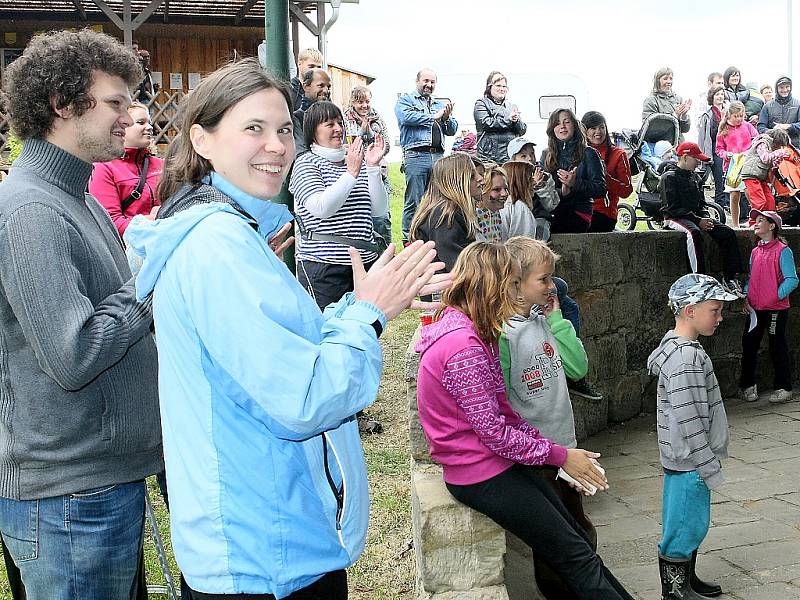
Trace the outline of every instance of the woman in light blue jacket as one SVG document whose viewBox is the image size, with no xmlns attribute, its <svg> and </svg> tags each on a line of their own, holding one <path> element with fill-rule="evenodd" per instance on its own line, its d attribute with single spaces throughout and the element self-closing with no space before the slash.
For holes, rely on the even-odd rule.
<svg viewBox="0 0 800 600">
<path fill-rule="evenodd" d="M 249 59 L 222 68 L 204 80 L 186 101 L 180 135 L 170 149 L 159 193 L 166 200 L 156 222 L 139 221 L 128 228 L 127 241 L 144 260 L 137 279 L 137 293 L 141 299 L 152 293 L 159 348 L 159 384 L 165 457 L 171 505 L 172 538 L 177 561 L 197 600 L 274 596 L 278 598 L 347 598 L 346 568 L 358 558 L 364 547 L 368 517 L 367 480 L 355 413 L 374 402 L 383 364 L 378 338 L 387 321 L 411 304 L 413 296 L 446 286 L 446 278 L 435 276 L 432 244 L 415 244 L 394 259 L 392 246 L 366 274 L 357 252 L 351 252 L 356 289 L 322 313 L 278 256 L 291 216 L 284 206 L 268 201 L 278 194 L 294 157 L 290 89 L 264 72 L 257 61 Z"/>
</svg>

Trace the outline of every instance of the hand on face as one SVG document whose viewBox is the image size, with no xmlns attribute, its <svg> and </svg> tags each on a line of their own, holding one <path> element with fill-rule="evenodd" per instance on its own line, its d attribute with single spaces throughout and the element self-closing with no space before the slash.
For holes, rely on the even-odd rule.
<svg viewBox="0 0 800 600">
<path fill-rule="evenodd" d="M 539 189 L 544 184 L 545 178 L 545 174 L 542 168 L 537 165 L 534 169 L 533 175 L 532 180 L 533 178 L 533 185 L 535 189 Z"/>
<path fill-rule="evenodd" d="M 548 316 L 554 311 L 560 309 L 560 303 L 558 299 L 557 291 L 554 287 L 550 292 L 547 303 L 542 306 L 542 311 L 546 318 Z"/>
</svg>

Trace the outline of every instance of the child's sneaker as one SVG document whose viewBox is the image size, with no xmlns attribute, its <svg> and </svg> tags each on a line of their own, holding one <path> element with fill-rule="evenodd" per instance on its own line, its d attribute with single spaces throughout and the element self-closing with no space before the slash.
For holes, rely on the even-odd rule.
<svg viewBox="0 0 800 600">
<path fill-rule="evenodd" d="M 571 392 L 577 395 L 591 400 L 598 401 L 603 399 L 603 395 L 596 390 L 587 382 L 585 378 L 576 381 L 568 379 L 568 387 Z"/>
<path fill-rule="evenodd" d="M 736 296 L 741 299 L 746 298 L 746 293 L 745 295 L 743 291 L 739 282 L 735 279 L 723 279 L 722 284 L 723 288 L 728 292 Z"/>
<path fill-rule="evenodd" d="M 788 390 L 783 389 L 779 389 L 774 391 L 772 395 L 768 399 L 770 403 L 777 404 L 784 403 L 792 400 L 792 392 Z"/>
<path fill-rule="evenodd" d="M 745 401 L 750 402 L 754 402 L 758 401 L 759 397 L 757 388 L 756 384 L 743 390 L 743 396 Z"/>
</svg>

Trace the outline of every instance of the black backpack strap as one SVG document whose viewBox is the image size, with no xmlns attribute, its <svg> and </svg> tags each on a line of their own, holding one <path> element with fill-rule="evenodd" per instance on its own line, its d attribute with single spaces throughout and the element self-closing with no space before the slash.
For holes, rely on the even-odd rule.
<svg viewBox="0 0 800 600">
<path fill-rule="evenodd" d="M 136 188 L 131 193 L 121 204 L 121 212 L 124 213 L 134 201 L 140 198 L 146 182 L 150 159 L 150 155 L 148 153 L 144 159 L 139 181 Z"/>
</svg>

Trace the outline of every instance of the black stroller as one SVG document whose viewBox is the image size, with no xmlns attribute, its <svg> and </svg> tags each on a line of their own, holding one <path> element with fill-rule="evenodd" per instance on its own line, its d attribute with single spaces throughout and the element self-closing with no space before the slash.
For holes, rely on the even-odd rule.
<svg viewBox="0 0 800 600">
<path fill-rule="evenodd" d="M 621 133 L 613 134 L 617 145 L 623 148 L 628 155 L 631 166 L 632 175 L 642 174 L 635 187 L 636 199 L 633 204 L 622 202 L 618 203 L 618 228 L 625 230 L 634 230 L 638 222 L 645 221 L 650 230 L 662 229 L 663 219 L 659 189 L 660 175 L 657 170 L 661 158 L 653 156 L 653 145 L 659 141 L 667 141 L 673 148 L 678 145 L 680 138 L 679 122 L 675 116 L 656 112 L 647 118 L 638 132 L 630 129 L 623 129 Z M 721 206 L 707 199 L 707 207 L 712 218 L 725 222 L 725 212 Z"/>
</svg>

